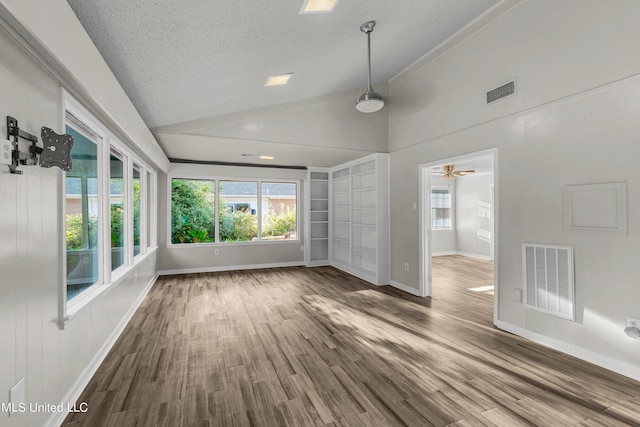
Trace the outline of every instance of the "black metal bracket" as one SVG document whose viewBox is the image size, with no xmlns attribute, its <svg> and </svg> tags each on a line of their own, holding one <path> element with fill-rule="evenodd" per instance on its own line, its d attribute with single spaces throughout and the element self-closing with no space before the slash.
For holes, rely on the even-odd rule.
<svg viewBox="0 0 640 427">
<path fill-rule="evenodd" d="M 11 174 L 22 174 L 23 172 L 17 169 L 20 166 L 26 166 L 39 165 L 43 167 L 57 166 L 66 171 L 71 170 L 71 150 L 73 143 L 73 136 L 69 135 L 58 135 L 49 128 L 42 127 L 41 132 L 41 136 L 43 139 L 44 148 L 38 146 L 38 137 L 20 129 L 17 119 L 7 115 L 7 139 L 11 141 L 13 147 L 11 157 L 11 164 L 8 164 Z M 28 152 L 21 151 L 19 145 L 20 139 L 26 140 L 30 144 Z M 43 149 L 48 150 L 43 154 Z"/>
<path fill-rule="evenodd" d="M 43 126 L 41 129 L 41 136 L 44 147 L 40 159 L 39 166 L 50 168 L 48 167 L 56 166 L 65 171 L 70 171 L 72 166 L 71 155 L 71 151 L 74 141 L 73 136 L 68 134 L 62 135 L 57 134 L 51 129 Z"/>
</svg>

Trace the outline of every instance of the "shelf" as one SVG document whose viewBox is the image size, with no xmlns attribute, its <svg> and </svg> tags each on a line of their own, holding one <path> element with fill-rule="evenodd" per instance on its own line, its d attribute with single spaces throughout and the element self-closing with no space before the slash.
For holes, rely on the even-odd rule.
<svg viewBox="0 0 640 427">
<path fill-rule="evenodd" d="M 336 237 L 335 236 L 332 238 L 335 242 L 336 241 L 349 244 L 351 242 L 348 239 Z"/>
<path fill-rule="evenodd" d="M 352 223 L 353 226 L 366 227 L 372 228 L 376 228 L 376 226 L 375 224 L 357 223 Z"/>
<path fill-rule="evenodd" d="M 376 250 L 375 248 L 361 247 L 353 247 L 352 250 L 355 251 L 366 253 L 374 254 L 374 255 L 376 254 Z"/>
<path fill-rule="evenodd" d="M 330 222 L 327 220 L 313 220 L 309 222 L 312 224 L 327 224 Z"/>
<path fill-rule="evenodd" d="M 313 237 L 312 236 L 311 241 L 324 240 L 329 240 L 329 238 L 327 237 Z"/>
<path fill-rule="evenodd" d="M 350 209 L 355 210 L 374 210 L 377 208 L 375 207 L 353 207 Z"/>
</svg>

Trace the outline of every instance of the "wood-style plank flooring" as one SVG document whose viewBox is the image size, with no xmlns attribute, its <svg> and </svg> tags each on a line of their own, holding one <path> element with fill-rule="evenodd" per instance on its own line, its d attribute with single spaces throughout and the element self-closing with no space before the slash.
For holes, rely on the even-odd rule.
<svg viewBox="0 0 640 427">
<path fill-rule="evenodd" d="M 476 287 L 479 271 L 457 275 L 468 282 L 455 290 L 434 285 L 434 298 L 417 298 L 388 287 L 375 287 L 331 267 L 287 268 L 160 277 L 78 401 L 88 403 L 89 412 L 70 414 L 63 426 L 340 426 L 522 426 L 619 426 L 640 425 L 640 383 L 497 330 L 485 323 L 491 316 L 490 295 L 484 295 L 484 309 L 468 288 Z M 441 277 L 456 274 L 454 268 Z"/>
</svg>

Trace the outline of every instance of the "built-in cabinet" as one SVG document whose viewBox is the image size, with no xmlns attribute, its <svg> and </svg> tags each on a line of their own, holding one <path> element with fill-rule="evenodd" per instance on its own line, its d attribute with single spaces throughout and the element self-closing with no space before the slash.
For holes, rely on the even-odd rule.
<svg viewBox="0 0 640 427">
<path fill-rule="evenodd" d="M 375 154 L 370 156 L 335 167 L 331 169 L 330 228 L 330 259 L 332 265 L 375 284 L 389 284 L 389 211 L 388 200 L 389 162 L 387 154 Z"/>
<path fill-rule="evenodd" d="M 329 265 L 329 169 L 322 169 L 310 168 L 307 177 L 306 197 L 308 209 L 306 236 L 305 261 L 308 266 Z"/>
</svg>

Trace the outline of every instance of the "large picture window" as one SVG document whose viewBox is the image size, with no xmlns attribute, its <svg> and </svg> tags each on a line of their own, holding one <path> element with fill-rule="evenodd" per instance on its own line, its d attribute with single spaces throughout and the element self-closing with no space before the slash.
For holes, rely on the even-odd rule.
<svg viewBox="0 0 640 427">
<path fill-rule="evenodd" d="M 255 242 L 260 241 L 297 240 L 297 208 L 298 188 L 296 182 L 272 182 L 257 180 L 202 180 L 172 178 L 171 183 L 171 244 Z M 217 195 L 214 193 L 217 183 Z"/>
<path fill-rule="evenodd" d="M 215 181 L 173 179 L 171 189 L 172 193 L 171 202 L 171 243 L 177 244 L 190 243 L 202 243 L 213 242 L 215 237 Z"/>
<path fill-rule="evenodd" d="M 257 215 L 258 201 L 258 187 L 257 182 L 227 181 L 219 181 L 219 237 L 221 242 L 236 242 L 253 241 L 257 240 L 258 232 L 258 219 Z"/>
<path fill-rule="evenodd" d="M 297 189 L 295 183 L 262 183 L 262 238 L 265 240 L 297 240 L 297 211 L 296 207 Z"/>
</svg>

